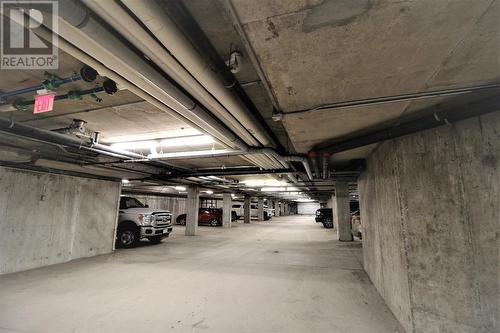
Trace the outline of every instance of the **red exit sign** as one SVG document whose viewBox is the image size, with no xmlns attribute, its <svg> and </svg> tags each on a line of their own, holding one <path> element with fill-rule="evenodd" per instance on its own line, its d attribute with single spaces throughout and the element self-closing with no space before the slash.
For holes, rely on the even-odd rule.
<svg viewBox="0 0 500 333">
<path fill-rule="evenodd" d="M 48 94 L 44 95 L 36 95 L 35 98 L 34 109 L 33 113 L 36 114 L 41 113 L 48 112 L 53 110 L 53 108 L 55 96 L 54 94 Z"/>
</svg>

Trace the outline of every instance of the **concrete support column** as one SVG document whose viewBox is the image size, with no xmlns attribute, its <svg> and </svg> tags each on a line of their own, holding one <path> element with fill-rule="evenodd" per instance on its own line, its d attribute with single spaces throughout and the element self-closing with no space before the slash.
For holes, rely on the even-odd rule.
<svg viewBox="0 0 500 333">
<path fill-rule="evenodd" d="M 336 220 L 337 226 L 337 235 L 339 241 L 352 241 L 353 239 L 351 231 L 350 211 L 349 200 L 349 186 L 348 182 L 335 182 L 335 195 L 336 196 L 332 197 L 334 220 Z"/>
<path fill-rule="evenodd" d="M 273 200 L 273 206 L 274 212 L 274 216 L 279 216 L 279 204 L 277 200 Z"/>
<path fill-rule="evenodd" d="M 289 204 L 290 203 L 286 202 L 284 204 L 284 214 L 282 215 L 287 216 L 289 215 Z"/>
<path fill-rule="evenodd" d="M 232 200 L 231 193 L 224 193 L 223 196 L 223 227 L 226 228 L 231 228 L 232 220 Z"/>
<path fill-rule="evenodd" d="M 186 211 L 186 223 L 185 236 L 194 236 L 197 234 L 198 224 L 199 202 L 199 188 L 196 186 L 189 186 L 187 190 Z"/>
<path fill-rule="evenodd" d="M 245 196 L 244 201 L 244 223 L 250 223 L 251 217 L 250 200 L 252 199 L 248 196 Z"/>
<path fill-rule="evenodd" d="M 260 221 L 264 221 L 264 198 L 260 197 L 258 199 L 258 220 Z"/>
</svg>

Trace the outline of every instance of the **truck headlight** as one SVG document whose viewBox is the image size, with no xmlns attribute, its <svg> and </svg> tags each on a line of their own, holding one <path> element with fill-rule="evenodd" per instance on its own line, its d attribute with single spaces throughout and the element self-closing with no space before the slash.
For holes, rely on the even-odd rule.
<svg viewBox="0 0 500 333">
<path fill-rule="evenodd" d="M 141 224 L 142 225 L 147 226 L 152 224 L 153 220 L 153 216 L 150 214 L 139 214 L 139 220 Z"/>
</svg>

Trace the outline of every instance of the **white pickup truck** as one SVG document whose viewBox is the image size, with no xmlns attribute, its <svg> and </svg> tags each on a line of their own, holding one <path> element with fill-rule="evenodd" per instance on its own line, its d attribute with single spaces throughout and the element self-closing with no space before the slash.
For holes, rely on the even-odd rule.
<svg viewBox="0 0 500 333">
<path fill-rule="evenodd" d="M 240 202 L 234 202 L 232 206 L 232 212 L 236 212 L 237 219 L 243 218 L 244 212 L 244 203 Z M 274 214 L 274 209 L 269 208 L 266 206 L 264 206 L 264 220 L 269 220 Z M 251 212 L 251 218 L 254 219 L 258 219 L 258 209 L 257 204 L 251 204 L 250 210 Z"/>
<path fill-rule="evenodd" d="M 155 209 L 151 209 L 135 198 L 127 196 L 120 196 L 119 216 L 116 237 L 116 247 L 129 248 L 137 244 L 139 240 L 147 238 L 151 243 L 160 243 L 163 238 L 168 237 L 172 229 L 172 214 L 168 211 Z"/>
</svg>

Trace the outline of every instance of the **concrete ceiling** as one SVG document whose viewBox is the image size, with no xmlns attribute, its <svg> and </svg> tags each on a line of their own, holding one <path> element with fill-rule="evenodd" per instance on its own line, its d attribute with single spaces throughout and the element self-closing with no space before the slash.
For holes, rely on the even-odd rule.
<svg viewBox="0 0 500 333">
<path fill-rule="evenodd" d="M 422 0 L 418 1 L 372 0 L 182 0 L 185 5 L 222 58 L 226 61 L 231 50 L 242 51 L 244 60 L 241 72 L 234 74 L 266 122 L 289 153 L 307 153 L 317 144 L 353 137 L 368 130 L 396 124 L 401 118 L 421 114 L 425 109 L 438 104 L 458 103 L 447 98 L 340 109 L 329 109 L 297 114 L 290 112 L 310 109 L 328 103 L 500 82 L 500 0 Z M 99 93 L 100 103 L 88 96 L 81 100 L 58 100 L 53 112 L 34 116 L 30 110 L 0 113 L 0 117 L 35 127 L 51 130 L 68 126 L 74 118 L 86 120 L 88 130 L 100 132 L 103 143 L 192 135 L 201 133 L 183 121 L 169 115 L 124 89 L 113 95 Z M 30 162 L 43 168 L 68 169 L 60 149 L 0 135 L 0 160 L 12 163 Z M 0 71 L 0 91 L 7 91 L 38 84 L 49 76 L 43 71 L 5 71 Z M 170 163 L 179 167 L 194 169 L 251 166 L 250 162 L 241 156 L 176 160 Z M 139 178 L 157 165 L 140 166 L 128 163 L 127 167 L 135 170 L 102 170 L 91 164 L 70 166 L 73 172 L 86 172 L 132 179 Z M 77 72 L 83 64 L 60 50 L 59 70 L 49 74 L 67 77 Z M 334 155 L 330 159 L 338 165 L 355 158 L 366 158 L 377 145 L 370 145 Z M 60 87 L 58 94 L 91 88 L 103 82 L 99 80 L 93 83 L 77 82 Z M 275 180 L 275 176 L 242 176 L 234 178 L 242 181 Z M 281 122 L 272 121 L 273 104 L 285 115 Z M 254 53 L 263 74 L 257 70 L 250 53 Z M 243 35 L 234 27 L 241 23 Z M 238 21 L 230 13 L 231 7 L 235 10 Z M 33 93 L 21 97 L 32 99 Z M 212 148 L 222 148 L 218 143 Z M 192 151 L 200 148 L 186 147 Z M 272 93 L 266 90 L 267 83 Z"/>
<path fill-rule="evenodd" d="M 308 109 L 327 103 L 417 92 L 443 88 L 468 86 L 496 82 L 500 76 L 499 55 L 499 2 L 494 0 L 441 0 L 402 1 L 382 0 L 327 0 L 323 1 L 305 0 L 257 1 L 231 0 L 250 43 L 255 52 L 276 97 L 281 111 L 285 113 L 284 124 L 297 151 L 305 153 L 319 142 L 347 136 L 351 133 L 376 126 L 427 106 L 428 102 L 396 103 L 384 106 L 352 108 L 341 110 L 328 110 L 306 114 L 286 116 L 286 112 Z M 343 154 L 349 159 L 351 154 Z"/>
</svg>

